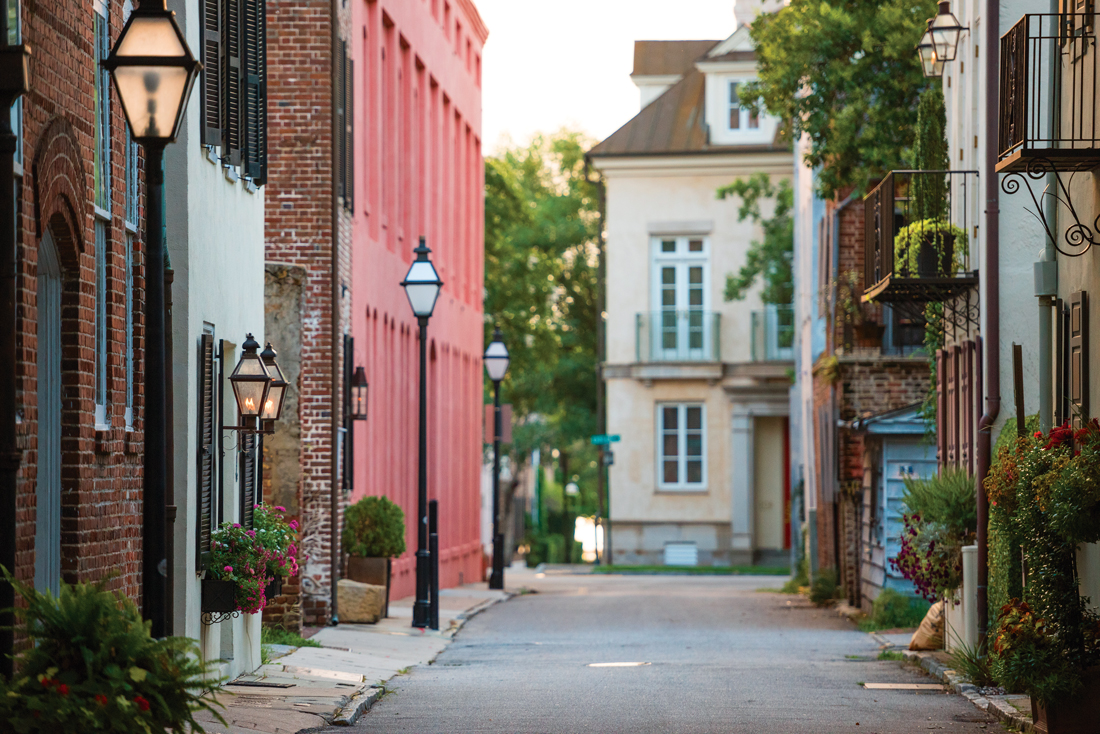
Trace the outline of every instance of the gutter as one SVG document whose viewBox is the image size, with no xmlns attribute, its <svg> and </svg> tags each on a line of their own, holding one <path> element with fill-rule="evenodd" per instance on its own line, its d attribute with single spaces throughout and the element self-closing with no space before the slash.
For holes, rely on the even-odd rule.
<svg viewBox="0 0 1100 734">
<path fill-rule="evenodd" d="M 985 0 L 984 17 L 985 42 L 987 53 L 985 61 L 986 121 L 985 157 L 981 165 L 986 197 L 984 254 L 982 269 L 985 273 L 985 326 L 984 331 L 986 410 L 978 425 L 976 464 L 977 487 L 976 491 L 978 556 L 977 605 L 979 640 L 986 640 L 989 621 L 988 606 L 988 500 L 981 484 L 990 469 L 992 446 L 992 427 L 1000 412 L 1000 385 L 999 264 L 999 189 L 996 168 L 999 76 L 998 78 L 1000 0 Z"/>
</svg>

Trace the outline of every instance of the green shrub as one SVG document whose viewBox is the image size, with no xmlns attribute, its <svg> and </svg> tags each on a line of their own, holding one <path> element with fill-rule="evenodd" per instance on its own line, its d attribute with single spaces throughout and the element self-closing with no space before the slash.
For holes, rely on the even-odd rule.
<svg viewBox="0 0 1100 734">
<path fill-rule="evenodd" d="M 314 647 L 319 648 L 323 646 L 318 641 L 308 638 L 304 638 L 296 631 L 274 627 L 264 626 L 261 631 L 261 643 L 264 645 L 284 645 L 300 647 Z"/>
<path fill-rule="evenodd" d="M 213 666 L 200 662 L 200 650 L 193 640 L 173 637 L 157 641 L 150 636 L 150 623 L 143 621 L 135 603 L 106 589 L 106 580 L 95 584 L 62 585 L 59 598 L 15 581 L 5 568 L 0 569 L 27 604 L 13 612 L 24 623 L 32 645 L 16 656 L 17 675 L 11 681 L 0 676 L 0 734 L 54 734 L 58 732 L 117 732 L 121 734 L 205 731 L 192 715 L 198 710 L 210 711 L 222 724 L 226 724 L 212 705 L 220 705 L 215 698 L 202 698 L 205 689 L 220 690 L 220 682 L 211 678 Z"/>
<path fill-rule="evenodd" d="M 954 534 L 966 537 L 975 532 L 977 527 L 976 487 L 974 478 L 963 468 L 945 468 L 937 475 L 926 478 L 906 477 L 903 500 L 911 513 L 919 514 L 923 522 L 941 524 Z"/>
<path fill-rule="evenodd" d="M 962 642 L 950 655 L 950 662 L 955 671 L 972 684 L 981 687 L 987 687 L 995 684 L 990 665 L 990 660 L 983 650 L 981 644 L 973 648 Z"/>
<path fill-rule="evenodd" d="M 810 585 L 810 592 L 809 597 L 810 601 L 816 605 L 824 605 L 829 603 L 837 598 L 838 590 L 837 576 L 834 569 L 826 569 L 819 572 Z"/>
<path fill-rule="evenodd" d="M 343 547 L 345 552 L 353 556 L 380 558 L 390 558 L 399 556 L 406 551 L 404 513 L 400 507 L 385 497 L 365 497 L 346 509 L 343 537 Z"/>
<path fill-rule="evenodd" d="M 871 619 L 875 629 L 909 628 L 919 626 L 931 605 L 923 600 L 905 595 L 891 588 L 883 588 L 874 601 L 873 605 Z"/>
<path fill-rule="evenodd" d="M 563 536 L 556 534 L 548 534 L 544 535 L 533 535 L 528 537 L 527 542 L 529 549 L 526 560 L 528 567 L 533 568 L 543 563 L 559 564 L 565 562 L 565 545 Z"/>
</svg>

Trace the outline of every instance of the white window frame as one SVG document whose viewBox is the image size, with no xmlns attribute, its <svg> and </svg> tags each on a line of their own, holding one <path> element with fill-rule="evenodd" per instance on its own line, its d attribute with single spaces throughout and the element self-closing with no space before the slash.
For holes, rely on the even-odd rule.
<svg viewBox="0 0 1100 734">
<path fill-rule="evenodd" d="M 109 327 L 107 315 L 108 288 L 107 283 L 107 252 L 108 248 L 107 233 L 109 218 L 96 206 L 95 215 L 95 255 L 96 259 L 95 282 L 95 424 L 96 430 L 105 430 L 110 428 L 110 418 L 108 414 L 109 391 L 108 368 L 108 357 Z"/>
<path fill-rule="evenodd" d="M 701 234 L 687 235 L 654 235 L 651 239 L 652 264 L 651 323 L 651 358 L 668 361 L 698 360 L 712 353 L 714 336 L 707 317 L 711 312 L 710 236 Z M 664 267 L 676 267 L 676 310 L 677 347 L 665 349 L 663 342 L 663 313 L 667 310 L 662 303 L 663 287 L 662 278 Z M 689 320 L 687 314 L 691 311 L 702 311 L 702 348 L 691 349 L 689 338 Z M 702 306 L 692 306 L 690 302 L 689 271 L 690 267 L 702 267 Z M 676 244 L 673 252 L 664 252 L 663 244 L 671 241 Z M 691 243 L 702 241 L 702 250 L 691 251 Z"/>
<path fill-rule="evenodd" d="M 133 271 L 133 257 L 135 234 L 127 231 L 126 235 L 125 268 L 124 276 L 125 288 L 124 300 L 125 306 L 125 400 L 124 423 L 127 430 L 133 430 L 134 424 L 134 390 L 135 374 L 134 351 L 134 294 Z"/>
<path fill-rule="evenodd" d="M 706 492 L 708 487 L 707 436 L 707 416 L 705 403 L 698 401 L 690 402 L 662 402 L 656 404 L 656 472 L 656 486 L 658 491 L 695 492 Z M 700 410 L 700 423 L 701 453 L 700 457 L 701 471 L 701 482 L 687 482 L 687 466 L 688 462 L 687 447 L 689 430 L 687 426 L 687 410 L 696 407 Z M 664 425 L 664 410 L 674 407 L 677 411 L 677 427 L 674 431 L 677 438 L 677 482 L 665 482 L 664 468 L 666 457 L 664 451 L 664 441 L 666 433 Z"/>
<path fill-rule="evenodd" d="M 759 113 L 754 114 L 747 108 L 741 105 L 736 89 L 747 82 L 747 80 L 732 79 L 727 81 L 727 91 L 728 89 L 726 124 L 728 130 L 735 132 L 750 130 L 760 130 L 760 117 Z M 738 123 L 736 127 L 731 124 L 735 109 L 738 114 Z"/>
<path fill-rule="evenodd" d="M 96 206 L 108 210 L 112 209 L 111 196 L 111 132 L 110 117 L 111 113 L 109 72 L 102 68 L 101 64 L 107 57 L 110 51 L 110 27 L 105 5 L 96 1 L 93 14 L 95 23 L 93 28 L 95 61 L 95 110 L 94 121 L 95 129 L 94 142 L 95 146 L 94 155 L 95 175 L 93 180 L 99 184 L 93 192 Z"/>
</svg>

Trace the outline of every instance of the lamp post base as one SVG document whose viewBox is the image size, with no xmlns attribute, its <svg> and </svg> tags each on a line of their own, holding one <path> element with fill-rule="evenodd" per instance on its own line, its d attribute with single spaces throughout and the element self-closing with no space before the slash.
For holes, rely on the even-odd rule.
<svg viewBox="0 0 1100 734">
<path fill-rule="evenodd" d="M 430 623 L 430 603 L 428 591 L 430 580 L 430 555 L 427 549 L 417 550 L 416 557 L 417 596 L 413 609 L 413 616 L 412 627 L 427 628 Z"/>
<path fill-rule="evenodd" d="M 495 534 L 493 542 L 493 558 L 492 569 L 489 581 L 489 588 L 493 590 L 503 590 L 504 586 L 503 550 L 504 542 L 503 534 Z"/>
</svg>

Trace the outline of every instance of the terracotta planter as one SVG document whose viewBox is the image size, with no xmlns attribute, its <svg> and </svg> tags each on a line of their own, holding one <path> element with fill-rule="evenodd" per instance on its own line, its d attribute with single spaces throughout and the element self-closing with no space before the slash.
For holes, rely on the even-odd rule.
<svg viewBox="0 0 1100 734">
<path fill-rule="evenodd" d="M 201 612 L 220 613 L 234 612 L 237 608 L 236 600 L 237 586 L 236 582 L 208 579 L 203 579 L 201 585 Z"/>
<path fill-rule="evenodd" d="M 361 583 L 386 587 L 386 602 L 383 616 L 388 617 L 388 607 L 390 591 L 390 575 L 391 559 L 383 558 L 352 556 L 347 556 L 344 578 Z"/>
<path fill-rule="evenodd" d="M 276 575 L 272 580 L 265 588 L 264 592 L 266 601 L 270 602 L 280 595 L 283 584 L 283 576 Z"/>
<path fill-rule="evenodd" d="M 1082 672 L 1083 688 L 1075 698 L 1058 703 L 1048 708 L 1032 700 L 1032 717 L 1036 731 L 1042 734 L 1100 734 L 1100 717 L 1097 713 L 1096 703 L 1100 698 L 1100 667 L 1095 667 Z"/>
</svg>

